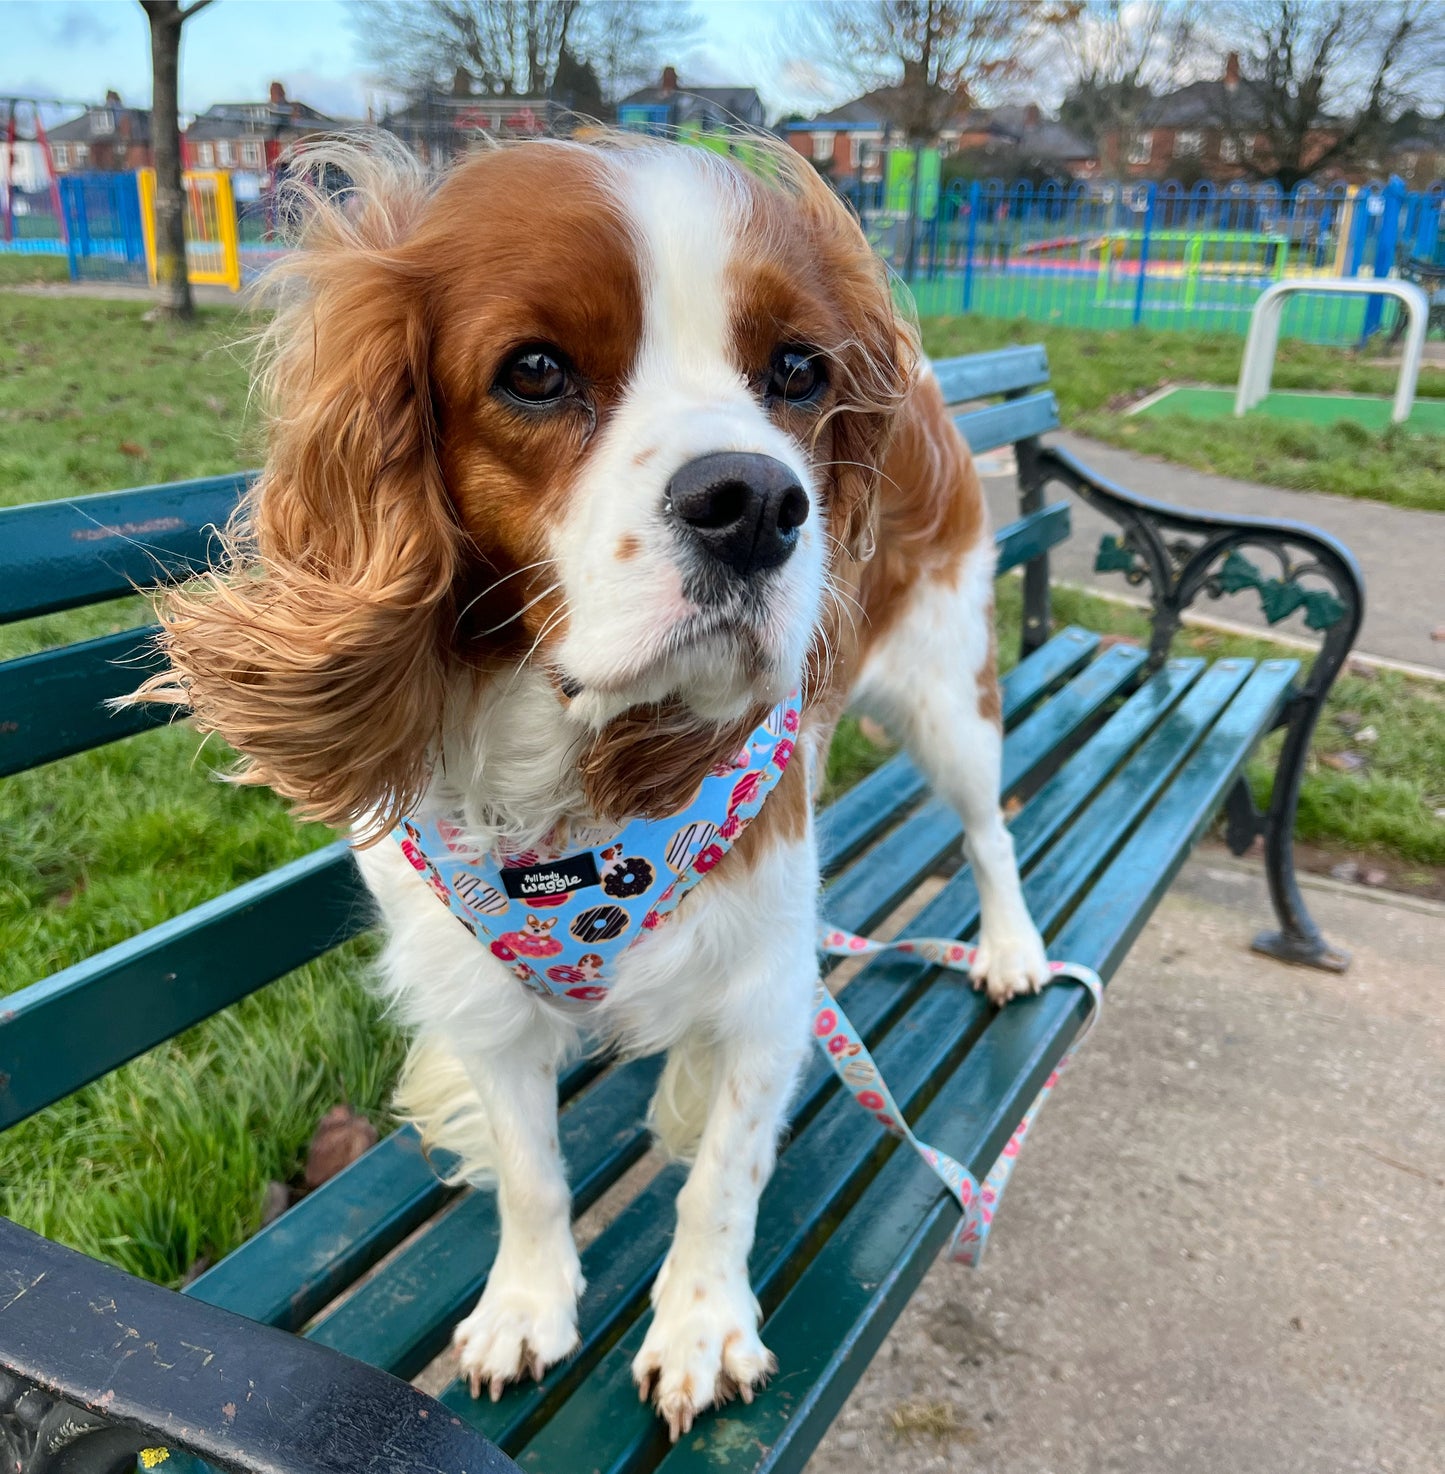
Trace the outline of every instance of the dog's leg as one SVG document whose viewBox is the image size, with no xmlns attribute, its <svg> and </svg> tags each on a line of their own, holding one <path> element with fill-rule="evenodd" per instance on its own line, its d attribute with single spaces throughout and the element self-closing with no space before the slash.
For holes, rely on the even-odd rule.
<svg viewBox="0 0 1445 1474">
<path fill-rule="evenodd" d="M 654 1317 L 632 1369 L 642 1397 L 651 1394 L 674 1439 L 690 1429 L 696 1412 L 740 1394 L 747 1402 L 776 1364 L 758 1335 L 760 1311 L 747 1276 L 759 1198 L 774 1165 L 776 1145 L 808 1040 L 809 1009 L 817 975 L 813 847 L 790 846 L 792 886 L 772 867 L 766 899 L 749 887 L 749 903 L 717 921 L 748 949 L 719 988 L 724 1000 L 678 1047 L 691 1058 L 691 1076 L 703 1085 L 697 1097 L 682 1092 L 654 1114 L 666 1124 L 663 1143 L 696 1150 L 692 1170 L 678 1197 L 676 1237 L 652 1289 Z M 699 1136 L 688 1117 L 707 1111 Z M 714 892 L 713 911 L 722 911 L 726 889 Z"/>
<path fill-rule="evenodd" d="M 381 963 L 381 985 L 417 1036 L 396 1094 L 397 1111 L 417 1123 L 429 1144 L 458 1154 L 460 1175 L 471 1180 L 495 1178 L 500 1226 L 498 1250 L 479 1303 L 453 1333 L 461 1370 L 477 1396 L 485 1385 L 495 1401 L 507 1381 L 541 1371 L 570 1352 L 577 1343 L 576 1302 L 584 1285 L 570 1224 L 570 1195 L 558 1146 L 557 1065 L 575 1039 L 573 1026 L 538 1001 L 442 907 L 392 844 L 357 852 L 364 875 L 384 914 L 388 935 Z"/>
<path fill-rule="evenodd" d="M 898 621 L 871 650 L 854 693 L 854 707 L 875 717 L 907 748 L 938 793 L 958 811 L 965 827 L 964 848 L 978 885 L 983 918 L 975 977 L 997 1004 L 1019 993 L 1037 991 L 1048 979 L 1044 947 L 1023 898 L 1013 846 L 999 807 L 1002 737 L 991 638 L 992 544 L 969 553 L 955 585 L 922 579 L 909 593 L 909 604 Z"/>
</svg>

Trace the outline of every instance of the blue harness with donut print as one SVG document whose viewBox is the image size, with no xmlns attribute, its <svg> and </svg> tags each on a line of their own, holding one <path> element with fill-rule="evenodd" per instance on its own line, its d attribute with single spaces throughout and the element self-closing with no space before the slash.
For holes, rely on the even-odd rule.
<svg viewBox="0 0 1445 1474">
<path fill-rule="evenodd" d="M 635 819 L 620 829 L 559 826 L 526 851 L 483 852 L 468 843 L 462 814 L 412 815 L 392 832 L 404 855 L 456 918 L 534 993 L 557 1001 L 594 1002 L 607 994 L 617 957 L 665 923 L 685 894 L 716 866 L 760 809 L 792 759 L 800 721 L 796 692 L 772 711 L 734 756 L 705 776 L 691 805 L 667 819 Z M 982 1183 L 962 1163 L 916 1137 L 880 1074 L 870 1050 L 821 980 L 813 1004 L 813 1037 L 839 1078 L 863 1108 L 921 1158 L 963 1209 L 951 1257 L 976 1265 L 1022 1142 L 1068 1059 L 1067 1055 L 1051 1075 Z M 844 958 L 896 951 L 962 973 L 970 972 L 977 949 L 947 938 L 903 938 L 884 943 L 825 926 L 819 932 L 819 951 Z M 1050 973 L 1082 983 L 1093 1003 L 1084 1032 L 1092 1026 L 1102 1002 L 1102 982 L 1094 971 L 1081 965 L 1052 962 Z"/>
</svg>

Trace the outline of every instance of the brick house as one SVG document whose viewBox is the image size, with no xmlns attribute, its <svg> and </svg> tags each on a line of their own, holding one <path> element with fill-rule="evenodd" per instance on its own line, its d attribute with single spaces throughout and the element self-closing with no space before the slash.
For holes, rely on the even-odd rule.
<svg viewBox="0 0 1445 1474">
<path fill-rule="evenodd" d="M 451 94 L 427 90 L 381 118 L 379 126 L 396 135 L 422 162 L 440 164 L 464 153 L 485 135 L 498 138 L 532 138 L 556 133 L 568 112 L 560 103 L 544 97 L 480 95 L 472 93 L 464 73 L 460 72 Z"/>
<path fill-rule="evenodd" d="M 149 166 L 153 163 L 150 139 L 150 111 L 123 105 L 118 93 L 112 90 L 107 93 L 104 104 L 89 107 L 78 117 L 49 130 L 48 136 L 57 175 L 90 171 L 125 172 Z"/>
<path fill-rule="evenodd" d="M 755 88 L 737 85 L 683 88 L 674 67 L 665 67 L 658 84 L 637 91 L 620 100 L 617 110 L 617 121 L 621 128 L 634 131 L 668 132 L 686 127 L 695 127 L 707 131 L 759 131 L 765 127 L 765 108 Z"/>
<path fill-rule="evenodd" d="M 266 102 L 217 103 L 195 118 L 182 136 L 182 162 L 184 169 L 227 169 L 263 175 L 273 174 L 286 151 L 305 138 L 337 128 L 340 122 L 303 103 L 289 99 L 281 82 L 272 82 Z"/>
<path fill-rule="evenodd" d="M 783 132 L 794 149 L 807 157 L 840 188 L 877 183 L 883 176 L 886 151 L 907 145 L 906 129 L 899 123 L 898 89 L 890 87 L 875 90 L 808 121 L 786 124 Z M 940 131 L 934 144 L 943 157 L 965 152 L 1025 155 L 1072 177 L 1088 177 L 1098 170 L 1095 150 L 1068 129 L 1044 117 L 1037 105 L 980 110 L 961 105 Z"/>
</svg>

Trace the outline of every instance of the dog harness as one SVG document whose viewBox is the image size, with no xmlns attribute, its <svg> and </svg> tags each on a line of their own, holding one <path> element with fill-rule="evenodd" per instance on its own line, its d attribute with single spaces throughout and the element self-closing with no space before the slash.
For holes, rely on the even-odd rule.
<svg viewBox="0 0 1445 1474">
<path fill-rule="evenodd" d="M 772 710 L 735 755 L 708 772 L 690 806 L 665 819 L 635 819 L 619 829 L 560 824 L 525 850 L 484 852 L 469 844 L 462 812 L 411 815 L 392 832 L 403 854 L 460 923 L 533 993 L 561 1004 L 596 1002 L 608 992 L 619 956 L 666 923 L 682 899 L 723 857 L 759 811 L 792 759 L 801 718 L 797 692 Z M 952 1247 L 952 1257 L 974 1265 L 982 1253 L 998 1202 L 1028 1129 L 1069 1058 L 1056 1067 L 982 1185 L 954 1158 L 916 1139 L 858 1032 L 821 981 L 814 999 L 813 1035 L 824 1056 L 860 1105 L 922 1157 L 959 1203 L 964 1215 Z M 896 951 L 967 974 L 977 950 L 949 939 L 909 938 L 885 944 L 825 926 L 819 929 L 819 948 L 826 954 L 847 958 Z M 1083 982 L 1094 1003 L 1084 1033 L 1092 1026 L 1102 999 L 1102 983 L 1088 968 L 1051 962 L 1051 972 Z"/>
</svg>

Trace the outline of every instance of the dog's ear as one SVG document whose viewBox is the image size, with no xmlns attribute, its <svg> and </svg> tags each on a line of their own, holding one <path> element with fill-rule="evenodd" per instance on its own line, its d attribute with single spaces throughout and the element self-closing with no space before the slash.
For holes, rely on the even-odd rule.
<svg viewBox="0 0 1445 1474">
<path fill-rule="evenodd" d="M 272 414 L 266 466 L 228 532 L 227 565 L 161 600 L 162 644 L 171 668 L 142 687 L 136 698 L 189 704 L 201 729 L 217 732 L 241 752 L 241 781 L 270 784 L 308 816 L 336 825 L 357 825 L 371 839 L 389 829 L 419 798 L 442 719 L 455 617 L 454 594 L 463 538 L 452 513 L 437 454 L 424 298 L 396 252 L 362 248 L 351 220 L 304 256 L 307 295 L 277 318 L 266 386 Z"/>
</svg>

